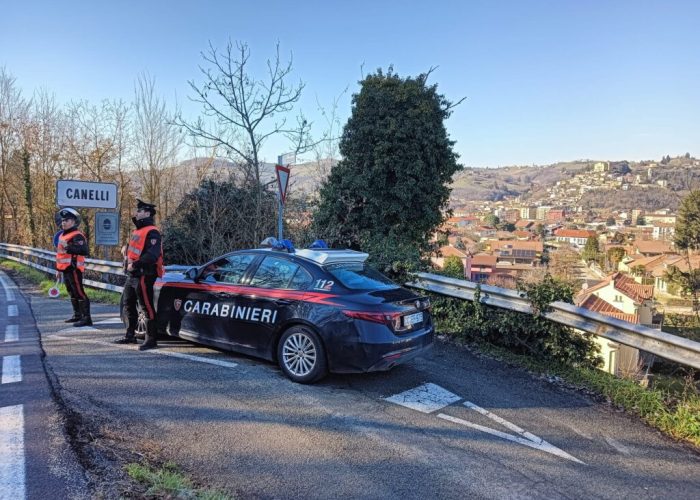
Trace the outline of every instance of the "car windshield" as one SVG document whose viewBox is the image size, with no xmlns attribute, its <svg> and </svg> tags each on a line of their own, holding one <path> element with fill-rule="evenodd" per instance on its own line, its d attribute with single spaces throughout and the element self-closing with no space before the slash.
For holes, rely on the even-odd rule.
<svg viewBox="0 0 700 500">
<path fill-rule="evenodd" d="M 328 265 L 324 268 L 339 281 L 343 285 L 348 288 L 358 290 L 382 290 L 386 289 L 399 288 L 399 286 L 377 271 L 361 262 L 357 263 L 341 263 Z"/>
</svg>

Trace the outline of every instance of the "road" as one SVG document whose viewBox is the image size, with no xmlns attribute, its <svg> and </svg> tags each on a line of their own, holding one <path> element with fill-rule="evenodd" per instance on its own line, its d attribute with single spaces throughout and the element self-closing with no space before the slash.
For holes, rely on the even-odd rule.
<svg viewBox="0 0 700 500">
<path fill-rule="evenodd" d="M 120 346 L 109 343 L 123 332 L 115 307 L 95 307 L 95 327 L 69 328 L 61 321 L 69 311 L 68 303 L 29 293 L 31 306 L 46 354 L 45 362 L 64 412 L 69 410 L 73 429 L 69 439 L 92 495 L 117 498 L 126 484 L 122 464 L 144 458 L 173 461 L 200 484 L 222 489 L 240 498 L 633 498 L 700 498 L 700 456 L 697 451 L 669 439 L 634 418 L 592 401 L 583 395 L 447 343 L 438 343 L 432 355 L 386 373 L 359 375 L 332 375 L 312 387 L 295 384 L 286 379 L 274 364 L 174 340 L 162 342 L 159 350 L 139 352 L 134 345 Z"/>
</svg>

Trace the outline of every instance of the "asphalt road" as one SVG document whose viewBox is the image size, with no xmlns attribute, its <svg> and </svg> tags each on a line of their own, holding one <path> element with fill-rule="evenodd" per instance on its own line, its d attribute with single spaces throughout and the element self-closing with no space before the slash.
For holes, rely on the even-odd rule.
<svg viewBox="0 0 700 500">
<path fill-rule="evenodd" d="M 2 365 L 0 380 L 0 499 L 43 498 L 68 498 L 72 496 L 85 497 L 89 492 L 83 468 L 64 435 L 64 424 L 63 413 L 53 399 L 50 385 L 44 370 L 40 340 L 30 307 L 23 294 L 5 274 L 0 270 L 0 354 Z"/>
<path fill-rule="evenodd" d="M 118 496 L 125 485 L 122 464 L 144 457 L 177 463 L 200 484 L 221 489 L 242 498 L 700 498 L 700 454 L 689 447 L 676 443 L 634 418 L 592 401 L 586 396 L 451 345 L 438 343 L 432 355 L 386 373 L 346 376 L 332 375 L 313 386 L 296 385 L 285 378 L 274 364 L 174 340 L 163 342 L 157 351 L 138 352 L 135 346 L 116 346 L 109 342 L 124 332 L 115 307 L 96 307 L 94 328 L 69 329 L 61 320 L 69 313 L 69 303 L 32 294 L 31 306 L 46 353 L 45 364 L 73 428 L 70 439 L 92 491 L 107 497 Z"/>
</svg>

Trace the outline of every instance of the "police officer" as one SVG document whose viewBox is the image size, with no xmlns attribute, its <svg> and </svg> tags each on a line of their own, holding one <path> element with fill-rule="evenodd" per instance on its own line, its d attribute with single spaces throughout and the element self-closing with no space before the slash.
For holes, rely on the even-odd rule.
<svg viewBox="0 0 700 500">
<path fill-rule="evenodd" d="M 146 316 L 146 331 L 145 342 L 139 346 L 139 350 L 145 350 L 157 347 L 157 327 L 153 297 L 153 285 L 157 278 L 163 275 L 162 241 L 160 232 L 154 224 L 155 205 L 137 199 L 137 211 L 132 220 L 136 227 L 132 232 L 126 252 L 126 260 L 127 281 L 124 288 L 124 305 L 128 322 L 125 336 L 113 342 L 121 344 L 136 343 L 135 333 L 138 320 L 137 301 Z"/>
<path fill-rule="evenodd" d="M 73 316 L 65 321 L 79 327 L 92 325 L 90 310 L 90 303 L 83 286 L 83 275 L 85 267 L 85 258 L 88 254 L 87 240 L 82 232 L 77 229 L 82 219 L 74 208 L 63 208 L 59 213 L 62 231 L 58 236 L 56 248 L 56 265 L 57 273 L 62 272 L 66 288 L 70 296 L 73 309 Z"/>
</svg>

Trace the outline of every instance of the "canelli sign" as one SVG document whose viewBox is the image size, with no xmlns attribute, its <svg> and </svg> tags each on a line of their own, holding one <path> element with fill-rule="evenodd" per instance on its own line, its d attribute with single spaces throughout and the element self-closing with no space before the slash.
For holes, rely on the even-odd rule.
<svg viewBox="0 0 700 500">
<path fill-rule="evenodd" d="M 58 180 L 57 183 L 56 195 L 57 205 L 62 206 L 101 208 L 116 208 L 117 198 L 117 185 L 109 183 L 90 182 L 73 180 Z"/>
</svg>

